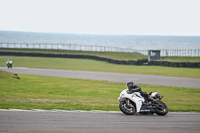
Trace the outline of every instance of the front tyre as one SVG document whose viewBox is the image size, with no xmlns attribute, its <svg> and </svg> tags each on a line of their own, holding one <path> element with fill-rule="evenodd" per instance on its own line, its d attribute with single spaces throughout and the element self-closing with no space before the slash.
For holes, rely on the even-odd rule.
<svg viewBox="0 0 200 133">
<path fill-rule="evenodd" d="M 136 109 L 134 105 L 130 102 L 129 105 L 125 102 L 127 101 L 122 101 L 124 102 L 120 102 L 119 107 L 122 112 L 127 115 L 133 115 L 136 111 Z"/>
<path fill-rule="evenodd" d="M 155 113 L 158 115 L 166 115 L 168 112 L 168 107 L 167 106 L 164 102 L 160 101 L 156 101 L 158 104 L 159 102 L 159 108 L 158 106 L 155 110 Z"/>
</svg>

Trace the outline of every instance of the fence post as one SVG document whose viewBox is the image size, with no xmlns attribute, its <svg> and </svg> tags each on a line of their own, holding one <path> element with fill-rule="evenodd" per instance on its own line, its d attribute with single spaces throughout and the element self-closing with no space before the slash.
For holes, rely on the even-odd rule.
<svg viewBox="0 0 200 133">
<path fill-rule="evenodd" d="M 191 56 L 193 56 L 193 50 L 191 50 Z"/>
<path fill-rule="evenodd" d="M 182 57 L 183 55 L 182 50 L 180 50 L 180 53 Z"/>
</svg>

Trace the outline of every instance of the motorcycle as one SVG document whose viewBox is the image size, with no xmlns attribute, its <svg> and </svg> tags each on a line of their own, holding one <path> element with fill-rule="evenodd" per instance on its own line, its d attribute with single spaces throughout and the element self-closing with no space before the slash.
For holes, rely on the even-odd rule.
<svg viewBox="0 0 200 133">
<path fill-rule="evenodd" d="M 9 63 L 7 63 L 7 68 L 12 68 L 12 63 L 7 62 Z"/>
<path fill-rule="evenodd" d="M 160 100 L 164 97 L 157 92 L 153 92 L 149 93 L 148 97 L 143 97 L 140 92 L 135 92 L 130 94 L 128 89 L 124 89 L 120 94 L 118 98 L 119 106 L 120 109 L 124 114 L 129 115 L 133 115 L 136 113 L 148 113 L 152 114 L 156 113 L 158 115 L 165 115 L 168 113 L 168 109 L 167 105 L 163 102 Z M 159 100 L 156 100 L 157 99 Z"/>
</svg>

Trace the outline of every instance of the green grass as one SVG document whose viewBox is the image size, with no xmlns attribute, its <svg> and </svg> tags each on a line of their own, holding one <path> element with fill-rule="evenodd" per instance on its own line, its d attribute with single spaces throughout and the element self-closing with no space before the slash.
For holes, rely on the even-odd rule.
<svg viewBox="0 0 200 133">
<path fill-rule="evenodd" d="M 125 87 L 125 83 L 117 83 L 104 81 L 100 81 L 80 79 L 59 78 L 55 77 L 39 76 L 27 75 L 19 74 L 20 79 L 14 78 L 13 74 L 6 72 L 0 70 L 0 109 L 9 109 L 13 108 L 18 109 L 43 109 L 47 110 L 51 109 L 72 110 L 119 110 L 118 105 L 117 99 L 120 93 Z M 175 87 L 166 87 L 146 85 L 140 84 L 143 91 L 149 92 L 153 91 L 158 92 L 164 96 L 163 100 L 167 105 L 170 111 L 196 111 L 200 112 L 200 89 L 196 89 Z"/>
<path fill-rule="evenodd" d="M 73 70 L 94 71 L 105 72 L 124 73 L 133 74 L 154 75 L 166 76 L 177 77 L 179 77 L 200 78 L 200 69 L 188 68 L 175 68 L 171 67 L 153 66 L 146 66 L 126 65 L 120 65 L 112 64 L 105 62 L 97 61 L 93 60 L 81 59 L 58 58 L 52 58 L 34 57 L 30 57 L 10 56 L 0 56 L 0 66 L 5 66 L 6 64 L 5 65 L 6 60 L 10 58 L 11 59 L 13 60 L 13 67 L 20 67 L 41 68 L 45 68 Z"/>
<path fill-rule="evenodd" d="M 17 79 L 13 74 L 6 72 L 0 70 L 0 109 L 7 109 L 13 108 L 22 109 L 42 109 L 81 110 L 119 110 L 118 105 L 117 98 L 122 90 L 125 89 L 125 83 L 116 83 L 104 81 L 100 81 L 80 79 L 59 78 L 42 76 L 25 75 L 19 74 L 20 79 Z M 46 68 L 59 69 L 76 70 L 93 71 L 136 74 L 155 75 L 178 77 L 200 78 L 200 69 L 186 68 L 177 68 L 153 66 L 137 66 L 121 65 L 109 64 L 109 63 L 91 60 L 77 59 L 54 58 L 30 57 L 8 56 L 0 56 L 0 66 L 6 66 L 5 63 L 8 58 L 12 59 L 14 67 Z M 140 85 L 145 92 L 157 91 L 164 96 L 163 101 L 167 104 L 170 111 L 196 111 L 200 112 L 200 89 L 185 88 L 177 87 L 167 87 L 155 86 L 140 84 Z M 94 52 L 68 51 L 61 51 L 57 50 L 57 53 L 65 52 L 69 54 L 86 54 L 91 53 L 90 54 L 109 58 L 125 60 L 136 60 L 141 58 L 140 55 L 132 57 L 127 52 L 127 56 L 123 53 Z M 175 59 L 171 57 L 174 60 L 181 60 L 184 58 Z M 5 49 L 0 49 L 0 51 L 5 51 Z M 198 56 L 195 62 L 199 60 Z M 191 58 L 186 59 L 191 61 Z"/>
<path fill-rule="evenodd" d="M 139 53 L 135 53 L 119 52 L 104 52 L 88 51 L 80 51 L 64 50 L 53 50 L 37 49 L 12 49 L 0 48 L 0 51 L 4 51 L 17 52 L 26 52 L 41 53 L 45 53 L 62 54 L 66 54 L 83 55 L 90 55 L 102 57 L 114 59 L 121 60 L 132 60 L 147 59 L 147 56 L 143 55 Z"/>
<path fill-rule="evenodd" d="M 164 59 L 163 57 L 161 61 L 165 61 L 176 62 L 200 62 L 200 57 L 164 57 Z"/>
</svg>

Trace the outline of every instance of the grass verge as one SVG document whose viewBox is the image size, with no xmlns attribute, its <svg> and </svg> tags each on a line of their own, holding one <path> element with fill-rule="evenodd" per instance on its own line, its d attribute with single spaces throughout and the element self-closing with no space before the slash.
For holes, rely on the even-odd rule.
<svg viewBox="0 0 200 133">
<path fill-rule="evenodd" d="M 30 57 L 10 56 L 0 56 L 0 66 L 6 66 L 5 62 L 9 58 L 13 60 L 13 67 L 22 67 L 39 68 L 60 69 L 72 70 L 93 71 L 105 72 L 122 73 L 134 74 L 153 75 L 179 77 L 200 78 L 200 69 L 188 68 L 175 68 L 171 67 L 153 66 L 146 66 L 126 65 L 122 65 L 112 64 L 105 62 L 91 60 L 85 59 L 79 59 L 59 58 L 54 58 L 34 57 Z"/>
<path fill-rule="evenodd" d="M 174 62 L 200 62 L 200 57 L 165 57 L 161 59 L 161 61 L 165 61 Z"/>
<path fill-rule="evenodd" d="M 90 51 L 80 51 L 64 50 L 59 50 L 43 49 L 14 49 L 0 48 L 0 51 L 21 52 L 27 52 L 31 53 L 29 52 L 36 53 L 43 53 L 60 54 L 66 54 L 83 55 L 89 55 L 102 57 L 114 59 L 119 60 L 132 60 L 147 59 L 148 57 L 139 53 L 135 53 L 119 52 L 106 52 Z"/>
<path fill-rule="evenodd" d="M 125 87 L 125 83 L 118 83 L 103 81 L 88 80 L 82 79 L 59 78 L 55 77 L 39 76 L 27 75 L 19 74 L 20 79 L 17 79 L 13 74 L 6 72 L 0 70 L 0 109 L 8 109 L 12 108 L 21 109 L 43 109 L 47 110 L 51 109 L 72 110 L 105 110 L 103 111 L 112 110 L 119 110 L 118 105 L 117 99 L 120 93 Z M 149 92 L 153 91 L 158 92 L 164 96 L 163 101 L 167 104 L 170 111 L 196 111 L 200 112 L 200 89 L 196 89 L 176 87 L 165 87 L 148 85 L 140 84 L 143 90 L 144 91 Z"/>
</svg>

